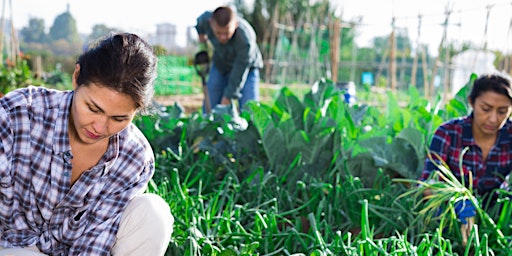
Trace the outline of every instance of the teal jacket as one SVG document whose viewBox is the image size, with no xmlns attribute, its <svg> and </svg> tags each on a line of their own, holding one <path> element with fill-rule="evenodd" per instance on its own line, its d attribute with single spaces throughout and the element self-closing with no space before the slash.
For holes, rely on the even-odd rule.
<svg viewBox="0 0 512 256">
<path fill-rule="evenodd" d="M 230 74 L 227 86 L 223 93 L 223 97 L 236 99 L 241 98 L 240 91 L 245 82 L 250 69 L 263 67 L 263 61 L 261 52 L 256 41 L 256 34 L 253 28 L 245 19 L 238 17 L 239 25 L 231 39 L 225 44 L 220 44 L 214 34 L 209 22 L 212 12 L 207 11 L 197 18 L 196 30 L 198 34 L 203 34 L 207 35 L 208 39 L 214 48 L 212 61 L 218 70 L 223 74 Z"/>
</svg>

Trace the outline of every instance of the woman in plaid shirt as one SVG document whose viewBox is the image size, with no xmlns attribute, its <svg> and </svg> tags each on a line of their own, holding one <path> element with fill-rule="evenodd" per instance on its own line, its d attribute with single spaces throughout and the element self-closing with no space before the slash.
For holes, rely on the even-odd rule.
<svg viewBox="0 0 512 256">
<path fill-rule="evenodd" d="M 485 74 L 475 80 L 468 98 L 472 111 L 469 115 L 447 121 L 436 130 L 429 148 L 432 158 L 439 163 L 434 153 L 440 156 L 442 160 L 446 163 L 455 176 L 461 179 L 459 163 L 460 157 L 465 148 L 470 149 L 463 155 L 462 168 L 465 184 L 469 184 L 469 173 L 472 173 L 473 188 L 477 193 L 485 198 L 491 199 L 490 204 L 496 200 L 496 189 L 508 187 L 505 177 L 509 174 L 512 168 L 512 125 L 510 119 L 512 111 L 512 85 L 509 77 L 499 74 Z M 431 159 L 427 157 L 421 179 L 427 180 L 433 171 L 438 169 Z M 472 208 L 470 215 L 475 212 Z"/>
<path fill-rule="evenodd" d="M 72 78 L 74 91 L 60 91 L 32 86 L 10 92 L 0 99 L 0 255 L 163 255 L 169 242 L 172 231 L 173 219 L 166 201 L 156 195 L 143 193 L 154 172 L 154 156 L 148 141 L 132 122 L 136 114 L 147 110 L 153 94 L 153 84 L 156 74 L 157 59 L 149 45 L 134 34 L 122 33 L 109 36 L 79 57 Z"/>
</svg>

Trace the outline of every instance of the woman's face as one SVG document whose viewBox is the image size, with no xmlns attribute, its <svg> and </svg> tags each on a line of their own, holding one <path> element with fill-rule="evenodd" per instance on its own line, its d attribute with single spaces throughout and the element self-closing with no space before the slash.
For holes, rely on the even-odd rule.
<svg viewBox="0 0 512 256">
<path fill-rule="evenodd" d="M 474 118 L 473 122 L 474 130 L 482 135 L 495 135 L 503 126 L 508 118 L 509 118 L 512 111 L 512 102 L 507 96 L 491 91 L 487 91 L 478 96 L 471 104 L 472 108 L 473 108 Z"/>
<path fill-rule="evenodd" d="M 87 86 L 81 86 L 77 88 L 75 83 L 76 79 L 73 79 L 73 84 L 76 88 L 71 107 L 71 119 L 73 123 L 69 126 L 71 134 L 75 134 L 77 139 L 81 142 L 87 144 L 92 144 L 107 139 L 113 135 L 118 133 L 127 127 L 132 121 L 136 113 L 135 105 L 133 100 L 130 96 L 96 84 L 91 84 Z"/>
</svg>

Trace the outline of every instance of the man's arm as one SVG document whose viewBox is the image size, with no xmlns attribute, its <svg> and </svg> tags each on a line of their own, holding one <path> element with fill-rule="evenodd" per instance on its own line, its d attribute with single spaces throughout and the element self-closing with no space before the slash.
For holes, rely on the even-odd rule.
<svg viewBox="0 0 512 256">
<path fill-rule="evenodd" d="M 198 35 L 199 47 L 199 51 L 203 50 L 207 51 L 207 43 L 208 39 L 207 32 L 209 25 L 209 20 L 211 16 L 211 12 L 205 12 L 197 18 L 195 27 Z"/>
<path fill-rule="evenodd" d="M 250 58 L 251 47 L 250 43 L 241 43 L 236 46 L 236 50 L 237 52 L 235 60 L 232 65 L 232 69 L 230 73 L 228 80 L 228 84 L 223 93 L 223 98 L 221 104 L 231 104 L 231 100 L 240 98 L 241 96 L 240 92 L 245 83 L 251 67 Z"/>
<path fill-rule="evenodd" d="M 207 42 L 208 38 L 206 34 L 198 34 L 198 40 L 200 44 L 205 43 Z"/>
<path fill-rule="evenodd" d="M 208 39 L 208 38 L 206 34 L 198 34 L 199 47 L 199 51 L 208 51 L 207 43 Z"/>
</svg>

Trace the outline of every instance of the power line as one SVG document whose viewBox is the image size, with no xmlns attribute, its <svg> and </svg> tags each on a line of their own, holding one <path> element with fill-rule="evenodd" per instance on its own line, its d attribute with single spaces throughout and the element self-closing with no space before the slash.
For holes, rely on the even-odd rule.
<svg viewBox="0 0 512 256">
<path fill-rule="evenodd" d="M 479 11 L 487 9 L 490 5 L 489 4 L 481 7 L 467 8 L 461 8 L 451 10 L 455 13 L 455 12 L 459 15 L 465 14 L 470 12 Z M 417 20 L 418 15 L 410 16 L 412 15 L 401 16 L 397 16 L 393 14 L 390 18 L 390 20 L 394 18 L 396 23 L 398 21 L 409 20 Z M 441 12 L 437 13 L 432 13 L 430 14 L 420 13 L 424 20 L 431 18 L 437 18 L 441 19 L 445 17 L 445 13 Z M 361 22 L 356 25 L 361 26 L 384 26 L 388 27 L 391 25 L 384 23 L 369 23 Z M 508 6 L 512 4 L 512 2 L 508 1 L 507 2 L 493 3 L 492 7 Z M 437 22 L 435 23 L 427 23 L 423 22 L 422 26 L 435 26 L 444 25 Z M 453 24 L 456 25 L 458 24 Z"/>
</svg>

